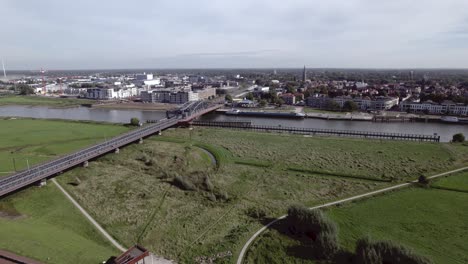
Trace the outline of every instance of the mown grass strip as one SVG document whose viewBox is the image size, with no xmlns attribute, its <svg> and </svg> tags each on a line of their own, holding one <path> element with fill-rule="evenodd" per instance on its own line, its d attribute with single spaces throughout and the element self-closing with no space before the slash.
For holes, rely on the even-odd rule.
<svg viewBox="0 0 468 264">
<path fill-rule="evenodd" d="M 355 179 L 372 181 L 383 182 L 391 182 L 391 180 L 374 178 L 365 176 L 348 174 L 340 173 L 335 173 L 324 171 L 307 169 L 299 168 L 288 167 L 287 170 L 297 172 L 299 172 L 311 174 L 316 174 L 320 175 L 336 177 L 351 178 Z"/>
<path fill-rule="evenodd" d="M 242 165 L 253 166 L 263 168 L 268 168 L 272 166 L 272 164 L 268 162 L 264 162 L 255 160 L 249 160 L 239 159 L 235 159 L 234 162 L 236 164 Z"/>
<path fill-rule="evenodd" d="M 468 193 L 468 190 L 462 189 L 453 188 L 438 186 L 431 186 L 432 189 L 437 189 L 451 191 L 464 193 Z"/>
<path fill-rule="evenodd" d="M 217 167 L 219 167 L 224 163 L 232 162 L 233 158 L 233 157 L 232 153 L 228 150 L 222 147 L 209 144 L 203 142 L 195 141 L 191 141 L 194 147 L 195 146 L 201 148 L 211 153 L 216 160 Z M 185 144 L 190 143 L 190 141 L 183 139 L 172 137 L 161 137 L 157 136 L 159 137 L 151 137 L 151 140 L 158 141 L 168 142 L 173 143 Z"/>
<path fill-rule="evenodd" d="M 231 152 L 221 147 L 212 145 L 210 144 L 199 142 L 194 142 L 194 146 L 204 149 L 212 154 L 216 160 L 216 163 L 218 168 L 223 164 L 230 162 L 234 159 Z"/>
</svg>

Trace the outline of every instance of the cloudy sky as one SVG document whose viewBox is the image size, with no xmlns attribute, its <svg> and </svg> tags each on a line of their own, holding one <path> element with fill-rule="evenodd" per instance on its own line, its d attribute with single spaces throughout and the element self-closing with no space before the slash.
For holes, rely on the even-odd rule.
<svg viewBox="0 0 468 264">
<path fill-rule="evenodd" d="M 137 1 L 105 0 L 48 0 L 34 1 L 0 0 L 0 57 L 4 57 L 8 69 L 87 69 L 110 68 L 206 68 L 264 67 L 273 68 L 306 66 L 310 67 L 409 68 L 419 67 L 430 68 L 468 68 L 468 0 L 462 0 L 276 0 L 155 0 Z"/>
</svg>

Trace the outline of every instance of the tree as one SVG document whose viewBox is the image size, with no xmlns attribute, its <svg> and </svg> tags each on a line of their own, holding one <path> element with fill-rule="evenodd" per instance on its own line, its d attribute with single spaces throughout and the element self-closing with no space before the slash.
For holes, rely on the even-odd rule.
<svg viewBox="0 0 468 264">
<path fill-rule="evenodd" d="M 254 100 L 254 97 L 252 93 L 250 92 L 246 95 L 246 99 L 251 100 L 251 101 Z"/>
<path fill-rule="evenodd" d="M 456 133 L 458 134 L 454 134 L 452 140 L 452 142 L 463 142 L 465 141 L 465 137 L 464 134 L 460 133 Z"/>
<path fill-rule="evenodd" d="M 259 103 L 260 107 L 265 107 L 267 104 L 267 100 L 263 99 L 262 100 L 261 99 Z"/>
<path fill-rule="evenodd" d="M 133 126 L 139 126 L 140 124 L 140 120 L 138 118 L 134 117 L 132 119 L 131 117 L 130 124 Z"/>
<path fill-rule="evenodd" d="M 233 99 L 231 95 L 230 94 L 226 94 L 225 98 L 225 102 L 226 101 L 230 103 L 232 103 Z"/>
<path fill-rule="evenodd" d="M 431 260 L 425 257 L 419 255 L 415 253 L 410 249 L 398 244 L 391 241 L 373 241 L 368 238 L 364 238 L 357 241 L 356 249 L 356 253 L 357 263 L 369 264 L 380 263 L 408 264 L 430 264 L 433 262 Z"/>
<path fill-rule="evenodd" d="M 298 236 L 302 244 L 306 246 L 311 246 L 316 257 L 328 259 L 332 258 L 339 250 L 338 235 L 338 229 L 335 223 L 328 218 L 321 210 L 310 210 L 303 206 L 291 206 L 288 210 L 288 215 L 287 220 L 292 230 L 294 230 Z"/>
<path fill-rule="evenodd" d="M 346 101 L 343 106 L 343 110 L 348 111 L 356 111 L 358 109 L 358 105 L 355 102 L 351 101 Z"/>
<path fill-rule="evenodd" d="M 24 84 L 19 84 L 17 87 L 18 90 L 20 95 L 27 95 L 34 94 L 34 89 L 29 86 L 30 85 Z"/>
<path fill-rule="evenodd" d="M 418 178 L 418 182 L 421 186 L 425 187 L 429 187 L 430 182 L 430 178 L 429 180 L 426 176 L 423 175 L 420 175 Z"/>
<path fill-rule="evenodd" d="M 336 102 L 332 100 L 330 100 L 326 103 L 325 108 L 328 110 L 335 111 L 339 111 L 340 109 L 340 105 Z"/>
<path fill-rule="evenodd" d="M 276 102 L 278 105 L 279 106 L 281 107 L 285 102 L 282 98 L 278 98 Z"/>
</svg>

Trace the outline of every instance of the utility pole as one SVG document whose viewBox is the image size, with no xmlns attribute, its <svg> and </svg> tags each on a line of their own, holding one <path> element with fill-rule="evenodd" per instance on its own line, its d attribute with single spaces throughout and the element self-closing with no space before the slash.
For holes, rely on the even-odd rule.
<svg viewBox="0 0 468 264">
<path fill-rule="evenodd" d="M 2 65 L 4 76 L 5 80 L 7 76 L 6 73 L 4 62 L 3 57 L 2 60 Z"/>
<path fill-rule="evenodd" d="M 17 170 L 16 169 L 16 165 L 15 158 L 12 158 L 14 169 L 15 173 Z"/>
</svg>

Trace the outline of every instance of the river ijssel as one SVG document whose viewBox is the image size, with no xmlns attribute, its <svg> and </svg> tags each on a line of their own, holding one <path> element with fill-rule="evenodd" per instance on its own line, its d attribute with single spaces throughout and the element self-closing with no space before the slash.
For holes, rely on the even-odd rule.
<svg viewBox="0 0 468 264">
<path fill-rule="evenodd" d="M 222 121 L 249 121 L 257 125 L 282 126 L 329 129 L 348 130 L 414 134 L 420 134 L 431 135 L 436 134 L 441 136 L 441 141 L 446 142 L 450 141 L 453 134 L 461 132 L 468 136 L 468 125 L 436 123 L 377 123 L 362 121 L 342 121 L 314 119 L 310 118 L 304 119 L 268 118 L 252 117 L 245 117 L 229 116 L 213 113 L 202 117 L 201 120 Z M 0 116 L 7 117 L 53 118 L 58 119 L 85 120 L 99 121 L 117 123 L 128 123 L 132 117 L 136 117 L 143 121 L 150 120 L 157 120 L 165 118 L 165 111 L 126 110 L 106 109 L 81 107 L 69 108 L 32 107 L 28 106 L 4 106 L 0 108 Z"/>
</svg>

